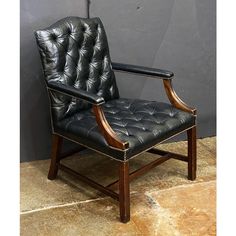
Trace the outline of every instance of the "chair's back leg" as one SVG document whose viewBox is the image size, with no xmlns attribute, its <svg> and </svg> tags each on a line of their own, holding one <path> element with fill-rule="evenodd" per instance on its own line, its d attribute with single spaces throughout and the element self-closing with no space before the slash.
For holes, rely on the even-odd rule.
<svg viewBox="0 0 236 236">
<path fill-rule="evenodd" d="M 57 135 L 52 135 L 52 143 L 51 158 L 51 162 L 49 171 L 48 175 L 48 179 L 52 180 L 56 178 L 58 170 L 58 164 L 60 161 L 60 157 L 59 157 L 61 150 L 63 138 Z"/>
<path fill-rule="evenodd" d="M 196 178 L 197 163 L 196 142 L 196 127 L 193 127 L 187 131 L 188 141 L 188 179 L 191 180 L 195 180 Z"/>
<path fill-rule="evenodd" d="M 130 197 L 129 178 L 129 163 L 127 162 L 122 162 L 120 163 L 119 172 L 119 195 L 120 213 L 120 218 L 121 222 L 126 223 L 130 220 Z"/>
</svg>

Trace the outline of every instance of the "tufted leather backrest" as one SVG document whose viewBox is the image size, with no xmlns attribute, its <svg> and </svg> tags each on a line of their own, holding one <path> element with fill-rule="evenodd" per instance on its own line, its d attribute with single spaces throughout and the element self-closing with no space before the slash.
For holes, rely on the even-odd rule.
<svg viewBox="0 0 236 236">
<path fill-rule="evenodd" d="M 118 98 L 119 94 L 114 73 L 111 67 L 111 62 L 107 40 L 103 25 L 99 18 L 94 18 L 88 19 L 76 17 L 67 17 L 57 22 L 51 26 L 45 29 L 36 31 L 35 34 L 41 57 L 46 84 L 51 82 L 51 81 L 60 83 L 91 92 L 103 97 L 105 101 Z M 50 91 L 50 96 L 53 119 L 59 120 L 69 116 L 80 110 L 88 109 L 90 105 L 83 101 Z"/>
</svg>

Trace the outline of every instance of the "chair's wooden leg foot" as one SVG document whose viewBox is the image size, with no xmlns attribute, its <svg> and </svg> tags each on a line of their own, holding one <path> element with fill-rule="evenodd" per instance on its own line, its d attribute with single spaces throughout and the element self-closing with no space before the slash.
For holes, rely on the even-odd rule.
<svg viewBox="0 0 236 236">
<path fill-rule="evenodd" d="M 129 163 L 127 162 L 122 162 L 121 164 L 120 162 L 119 173 L 119 195 L 120 213 L 120 219 L 122 223 L 126 223 L 130 221 L 130 197 L 129 178 Z"/>
<path fill-rule="evenodd" d="M 197 156 L 196 149 L 196 127 L 193 127 L 193 128 L 187 131 L 188 141 L 188 179 L 193 181 L 194 180 L 196 179 L 197 161 L 197 159 L 196 154 Z"/>
<path fill-rule="evenodd" d="M 61 148 L 62 144 L 62 140 L 63 140 L 60 136 L 56 135 L 52 135 L 52 145 L 51 156 L 51 160 L 50 167 L 48 175 L 48 179 L 53 180 L 56 178 L 58 170 L 58 164 L 60 161 L 59 155 L 60 155 Z"/>
</svg>

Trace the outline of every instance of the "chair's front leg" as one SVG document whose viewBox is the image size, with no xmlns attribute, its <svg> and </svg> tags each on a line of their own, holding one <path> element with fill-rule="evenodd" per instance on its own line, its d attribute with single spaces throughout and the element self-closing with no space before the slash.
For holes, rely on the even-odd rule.
<svg viewBox="0 0 236 236">
<path fill-rule="evenodd" d="M 121 222 L 126 223 L 130 220 L 130 197 L 129 178 L 129 163 L 127 162 L 122 162 L 120 163 L 119 172 L 119 195 L 120 213 L 120 218 Z"/>
<path fill-rule="evenodd" d="M 60 136 L 52 134 L 52 143 L 51 158 L 51 162 L 49 171 L 48 175 L 48 179 L 52 180 L 56 178 L 58 170 L 58 164 L 60 160 L 60 157 L 59 157 L 62 145 L 62 143 L 63 139 Z"/>
<path fill-rule="evenodd" d="M 192 129 L 187 130 L 188 142 L 188 179 L 191 180 L 195 180 L 196 178 L 197 161 L 196 158 L 196 127 L 190 128 Z"/>
</svg>

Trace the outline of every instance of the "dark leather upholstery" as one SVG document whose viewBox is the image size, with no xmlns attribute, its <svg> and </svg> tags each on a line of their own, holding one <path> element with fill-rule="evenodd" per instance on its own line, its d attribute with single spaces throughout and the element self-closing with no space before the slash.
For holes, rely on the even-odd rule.
<svg viewBox="0 0 236 236">
<path fill-rule="evenodd" d="M 38 30 L 35 34 L 41 57 L 45 79 L 49 92 L 51 104 L 53 132 L 110 156 L 118 160 L 125 161 L 160 142 L 178 133 L 195 125 L 195 116 L 189 113 L 176 109 L 172 105 L 153 101 L 136 100 L 119 98 L 119 94 L 114 73 L 112 69 L 107 40 L 103 26 L 99 18 L 84 19 L 77 17 L 68 17 L 59 21 L 53 25 L 43 30 Z M 90 103 L 95 104 L 102 104 L 103 109 L 108 123 L 122 141 L 129 141 L 129 148 L 126 150 L 121 150 L 110 147 L 107 143 L 99 129 L 92 111 Z M 172 72 L 150 68 L 113 63 L 113 68 L 118 70 L 168 78 L 173 76 Z"/>
<path fill-rule="evenodd" d="M 85 101 L 92 104 L 96 105 L 100 105 L 104 103 L 105 102 L 103 98 L 104 97 L 99 96 L 88 91 L 83 90 L 76 88 L 72 87 L 74 86 L 65 85 L 60 83 L 54 82 L 50 82 L 48 85 L 49 90 L 57 91 L 62 93 L 71 97 L 74 97 Z"/>
<path fill-rule="evenodd" d="M 114 70 L 127 72 L 134 73 L 141 75 L 152 76 L 159 77 L 163 78 L 168 79 L 172 78 L 174 75 L 174 73 L 170 71 L 159 69 L 146 67 L 134 65 L 119 63 L 112 62 L 112 69 Z"/>
<path fill-rule="evenodd" d="M 102 106 L 109 124 L 121 140 L 129 142 L 129 149 L 124 151 L 111 148 L 108 145 L 97 126 L 94 115 L 90 109 L 79 112 L 68 118 L 64 119 L 54 125 L 55 132 L 101 152 L 123 161 L 128 159 L 142 151 L 143 151 L 153 146 L 157 143 L 168 138 L 173 135 L 194 125 L 195 123 L 195 117 L 189 113 L 178 110 L 169 104 L 150 101 L 127 99 L 120 98 L 106 102 Z"/>
<path fill-rule="evenodd" d="M 102 23 L 99 18 L 85 19 L 77 17 L 68 17 L 59 21 L 46 29 L 35 31 L 36 38 L 40 53 L 45 77 L 47 84 L 53 82 L 57 82 L 96 94 L 104 98 L 105 102 L 106 101 L 120 97 L 118 91 L 116 84 L 114 72 L 111 68 L 111 63 L 106 35 Z M 50 94 L 52 108 L 53 120 L 59 120 L 72 115 L 79 110 L 90 108 L 89 104 L 81 100 L 62 95 L 52 91 Z"/>
</svg>

